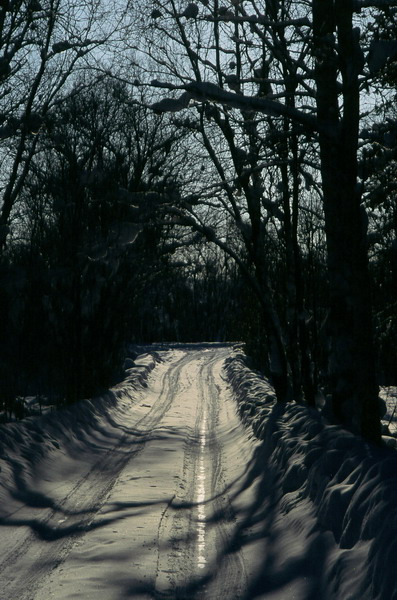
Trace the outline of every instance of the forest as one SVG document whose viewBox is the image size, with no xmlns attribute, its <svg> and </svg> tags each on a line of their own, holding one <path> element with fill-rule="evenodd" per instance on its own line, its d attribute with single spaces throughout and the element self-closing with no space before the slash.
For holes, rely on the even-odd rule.
<svg viewBox="0 0 397 600">
<path fill-rule="evenodd" d="M 280 402 L 292 401 L 325 408 L 335 422 L 377 444 L 381 440 L 379 385 L 397 385 L 397 2 L 393 0 L 164 0 L 87 0 L 0 0 L 0 312 L 0 416 L 4 420 L 26 416 L 25 397 L 35 396 L 57 407 L 100 393 L 121 377 L 130 343 L 243 341 L 253 366 L 268 377 Z"/>
</svg>

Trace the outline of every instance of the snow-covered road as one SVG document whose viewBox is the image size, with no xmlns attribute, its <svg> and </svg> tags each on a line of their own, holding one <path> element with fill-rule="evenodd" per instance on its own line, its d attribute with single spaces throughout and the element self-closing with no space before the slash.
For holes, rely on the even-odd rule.
<svg viewBox="0 0 397 600">
<path fill-rule="evenodd" d="M 373 448 L 352 434 L 326 421 L 318 412 L 297 403 L 278 404 L 267 380 L 249 369 L 239 348 L 206 345 L 174 347 L 139 356 L 120 384 L 101 397 L 43 416 L 0 426 L 0 600 L 160 600 L 397 600 L 397 586 L 395 573 L 397 506 L 397 453 L 386 446 L 396 438 L 387 435 L 384 448 Z"/>
<path fill-rule="evenodd" d="M 1 520 L 0 597 L 5 600 L 31 600 L 153 598 L 224 598 L 230 600 L 244 598 L 249 576 L 247 565 L 254 565 L 255 543 L 241 551 L 236 545 L 238 503 L 249 504 L 254 487 L 245 485 L 247 467 L 258 444 L 239 421 L 234 400 L 222 374 L 222 366 L 231 349 L 210 347 L 193 350 L 172 350 L 149 376 L 148 387 L 133 400 L 120 398 L 116 409 L 87 431 L 79 430 L 64 448 L 44 455 L 7 501 L 8 511 Z"/>
</svg>

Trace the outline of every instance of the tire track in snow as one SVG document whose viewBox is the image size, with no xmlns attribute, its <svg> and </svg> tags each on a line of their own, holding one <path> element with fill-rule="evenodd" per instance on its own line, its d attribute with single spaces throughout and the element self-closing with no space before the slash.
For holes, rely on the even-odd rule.
<svg viewBox="0 0 397 600">
<path fill-rule="evenodd" d="M 232 510 L 223 477 L 222 456 L 222 445 L 217 428 L 221 397 L 220 378 L 220 368 L 225 356 L 219 349 L 215 352 L 197 353 L 191 357 L 192 362 L 200 362 L 196 376 L 195 386 L 191 393 L 196 396 L 196 414 L 191 434 L 187 436 L 185 443 L 182 480 L 184 485 L 177 488 L 174 498 L 167 507 L 159 527 L 159 548 L 168 546 L 167 550 L 159 554 L 156 593 L 156 598 L 171 598 L 175 600 L 217 600 L 221 598 L 236 600 L 241 598 L 246 587 L 245 563 L 239 553 L 226 553 L 225 549 L 229 544 L 234 526 Z"/>
<path fill-rule="evenodd" d="M 229 553 L 224 551 L 230 544 L 234 530 L 234 514 L 227 491 L 227 485 L 224 475 L 222 437 L 228 433 L 219 428 L 219 418 L 223 405 L 224 399 L 220 382 L 220 366 L 222 362 L 218 353 L 211 361 L 204 365 L 200 388 L 200 395 L 202 399 L 203 412 L 207 414 L 208 431 L 206 448 L 207 460 L 213 466 L 210 470 L 211 480 L 207 482 L 206 500 L 207 522 L 206 533 L 207 539 L 205 545 L 207 554 L 209 558 L 205 567 L 208 567 L 208 582 L 198 594 L 196 598 L 211 599 L 226 598 L 230 600 L 240 600 L 247 585 L 245 565 L 241 554 L 237 552 Z"/>
</svg>

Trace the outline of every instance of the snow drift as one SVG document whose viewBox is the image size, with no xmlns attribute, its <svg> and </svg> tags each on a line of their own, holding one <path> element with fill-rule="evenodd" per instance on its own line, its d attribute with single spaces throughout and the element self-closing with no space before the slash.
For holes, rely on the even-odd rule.
<svg viewBox="0 0 397 600">
<path fill-rule="evenodd" d="M 0 425 L 0 523 L 4 512 L 9 512 L 12 506 L 9 496 L 10 492 L 14 500 L 22 501 L 27 500 L 34 505 L 43 501 L 38 497 L 33 499 L 28 483 L 35 475 L 35 467 L 47 455 L 60 450 L 65 454 L 69 453 L 71 447 L 75 453 L 84 450 L 98 438 L 98 431 L 103 429 L 103 422 L 113 422 L 115 411 L 122 412 L 130 401 L 137 402 L 138 390 L 146 386 L 146 381 L 150 372 L 161 359 L 159 353 L 153 352 L 140 355 L 126 361 L 125 377 L 122 382 L 111 389 L 105 394 L 96 398 L 83 400 L 69 407 L 49 412 L 40 417 L 35 416 L 26 418 L 22 421 Z M 25 497 L 29 493 L 29 498 Z"/>
<path fill-rule="evenodd" d="M 262 376 L 250 370 L 242 353 L 236 350 L 233 357 L 226 361 L 226 373 L 235 393 L 241 417 L 263 442 L 263 469 L 277 472 L 278 501 L 281 511 L 296 523 L 301 530 L 306 530 L 308 546 L 313 532 L 322 530 L 321 544 L 317 543 L 313 557 L 314 561 L 324 558 L 323 591 L 322 599 L 327 598 L 396 600 L 397 596 L 395 564 L 397 549 L 397 454 L 387 447 L 375 448 L 349 432 L 327 422 L 319 412 L 295 403 L 277 405 L 272 388 Z"/>
</svg>

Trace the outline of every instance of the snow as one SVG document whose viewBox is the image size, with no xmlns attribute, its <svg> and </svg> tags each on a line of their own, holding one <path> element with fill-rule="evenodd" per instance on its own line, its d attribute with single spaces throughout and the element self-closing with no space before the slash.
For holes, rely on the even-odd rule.
<svg viewBox="0 0 397 600">
<path fill-rule="evenodd" d="M 200 102 L 207 101 L 226 105 L 232 108 L 251 110 L 261 112 L 270 116 L 287 116 L 311 130 L 318 131 L 324 127 L 319 123 L 310 114 L 287 106 L 277 101 L 267 98 L 260 98 L 253 96 L 245 96 L 238 93 L 228 91 L 209 81 L 193 81 L 182 86 L 183 92 L 179 98 L 168 98 L 166 97 L 150 106 L 156 113 L 171 112 L 177 112 L 188 107 L 191 101 Z M 171 84 L 155 80 L 150 83 L 155 87 L 172 88 Z"/>
<path fill-rule="evenodd" d="M 239 347 L 212 345 L 148 346 L 126 360 L 126 379 L 100 398 L 84 400 L 70 408 L 0 426 L 0 598 L 26 600 L 72 599 L 171 598 L 298 600 L 397 600 L 395 568 L 397 509 L 397 454 L 390 448 L 377 449 L 330 423 L 318 412 L 298 404 L 278 405 L 268 380 L 248 368 L 245 356 Z M 397 388 L 381 390 L 387 409 L 384 419 L 386 444 L 395 439 Z"/>
<path fill-rule="evenodd" d="M 313 560 L 321 563 L 321 572 L 317 574 L 317 596 L 307 595 L 301 597 L 383 599 L 397 598 L 397 583 L 395 579 L 395 525 L 397 517 L 397 455 L 387 448 L 375 449 L 350 433 L 330 424 L 316 411 L 295 403 L 278 406 L 267 381 L 248 369 L 243 355 L 237 351 L 227 364 L 228 374 L 238 400 L 240 416 L 264 442 L 263 468 L 275 472 L 279 493 L 277 500 L 278 509 L 285 519 L 283 527 L 298 531 L 307 540 L 302 551 L 309 552 L 313 543 Z M 394 407 L 397 399 L 396 388 L 381 390 L 387 405 L 384 426 L 388 424 L 390 433 L 396 432 Z M 385 443 L 395 438 L 384 436 Z"/>
<path fill-rule="evenodd" d="M 397 435 L 397 387 L 392 386 L 381 388 L 381 392 L 380 395 L 386 406 L 386 412 L 383 418 L 383 428 L 389 439 L 388 441 L 395 438 L 391 437 Z M 390 445 L 395 446 L 395 443 Z"/>
</svg>

